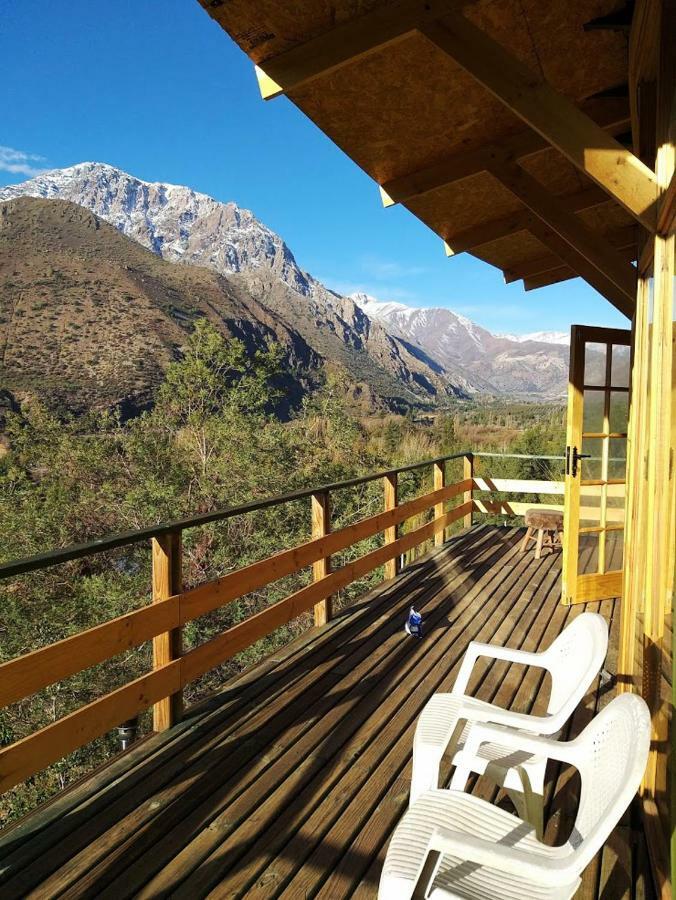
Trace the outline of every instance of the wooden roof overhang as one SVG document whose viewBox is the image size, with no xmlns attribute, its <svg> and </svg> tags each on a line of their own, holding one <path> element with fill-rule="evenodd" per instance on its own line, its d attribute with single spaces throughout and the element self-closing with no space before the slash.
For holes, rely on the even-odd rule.
<svg viewBox="0 0 676 900">
<path fill-rule="evenodd" d="M 656 231 L 657 184 L 654 172 L 631 151 L 637 136 L 636 73 L 630 75 L 631 12 L 613 0 L 339 0 L 293 0 L 200 0 L 203 6 L 253 60 L 264 99 L 284 93 L 379 185 L 385 207 L 400 202 L 444 240 L 448 256 L 467 252 L 503 270 L 506 281 L 522 280 L 526 291 L 581 275 L 629 318 L 634 313 L 638 235 Z M 646 0 L 631 32 L 650 19 L 651 0 Z"/>
</svg>

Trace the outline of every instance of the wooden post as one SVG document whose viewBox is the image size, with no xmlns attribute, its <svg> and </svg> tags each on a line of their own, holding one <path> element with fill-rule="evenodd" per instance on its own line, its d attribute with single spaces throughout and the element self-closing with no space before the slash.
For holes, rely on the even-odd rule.
<svg viewBox="0 0 676 900">
<path fill-rule="evenodd" d="M 153 602 L 159 602 L 180 592 L 182 588 L 182 541 L 180 532 L 172 532 L 152 540 L 152 592 Z M 157 702 L 153 708 L 153 727 L 156 732 L 164 731 L 180 721 L 182 713 L 182 692 L 179 691 Z M 177 628 L 159 635 L 153 639 L 153 664 L 156 669 L 180 657 L 182 652 L 181 643 L 181 629 Z"/>
<path fill-rule="evenodd" d="M 396 472 L 384 477 L 384 510 L 390 510 L 396 508 L 398 503 L 397 491 L 398 481 Z M 395 557 L 385 563 L 384 570 L 384 576 L 385 580 L 395 578 L 399 571 L 399 558 Z M 384 534 L 384 540 L 386 545 L 397 540 L 397 526 L 392 526 L 385 529 Z"/>
<path fill-rule="evenodd" d="M 322 537 L 329 533 L 331 529 L 330 496 L 328 492 L 312 494 L 311 503 L 312 538 L 314 539 Z M 332 617 L 332 598 L 328 597 L 314 606 L 314 626 L 320 626 L 326 624 Z M 327 576 L 331 570 L 331 556 L 320 559 L 313 564 L 313 580 L 318 581 Z"/>
<path fill-rule="evenodd" d="M 474 457 L 472 453 L 467 453 L 463 459 L 463 479 L 472 481 L 474 476 Z M 463 522 L 464 528 L 471 528 L 473 523 L 473 515 L 471 510 L 464 517 Z M 473 499 L 473 495 L 472 486 L 470 489 L 464 493 L 463 503 L 471 503 Z"/>
<path fill-rule="evenodd" d="M 445 462 L 435 462 L 433 469 L 433 490 L 437 491 L 445 486 L 445 474 L 446 466 Z M 434 519 L 441 519 L 444 515 L 444 501 L 434 506 Z M 439 546 L 443 545 L 445 538 L 445 530 L 441 530 L 436 533 L 434 539 L 435 546 Z"/>
</svg>

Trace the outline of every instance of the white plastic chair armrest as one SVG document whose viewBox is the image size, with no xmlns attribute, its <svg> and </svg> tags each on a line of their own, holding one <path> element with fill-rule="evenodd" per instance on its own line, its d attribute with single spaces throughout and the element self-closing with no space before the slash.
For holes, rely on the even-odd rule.
<svg viewBox="0 0 676 900">
<path fill-rule="evenodd" d="M 538 735 L 551 734 L 559 730 L 552 722 L 552 717 L 548 716 L 544 717 L 515 712 L 491 705 L 486 707 L 474 706 L 470 702 L 461 704 L 457 719 L 466 719 L 470 724 L 481 723 L 501 725 L 513 729 L 521 729 Z"/>
<path fill-rule="evenodd" d="M 516 649 L 472 641 L 468 646 L 451 694 L 465 694 L 476 660 L 481 656 L 494 659 L 507 661 L 525 665 L 532 665 L 544 668 L 542 658 L 543 654 L 524 651 Z"/>
<path fill-rule="evenodd" d="M 498 725 L 483 723 L 478 723 L 472 725 L 462 753 L 476 755 L 482 743 L 495 743 L 514 750 L 567 763 L 573 765 L 577 765 L 578 750 L 576 741 L 563 742 L 537 735 L 528 734 Z"/>
<path fill-rule="evenodd" d="M 500 843 L 496 843 L 471 835 L 440 827 L 435 830 L 432 836 L 429 849 L 458 857 L 465 861 L 472 862 L 531 880 L 537 884 L 556 887 L 574 881 L 577 876 L 575 865 L 571 863 L 570 855 L 564 856 L 544 855 L 540 857 L 536 854 Z"/>
</svg>

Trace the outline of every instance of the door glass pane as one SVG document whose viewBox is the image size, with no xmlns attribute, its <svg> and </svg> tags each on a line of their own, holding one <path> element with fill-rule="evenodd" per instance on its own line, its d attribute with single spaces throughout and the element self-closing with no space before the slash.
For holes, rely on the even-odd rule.
<svg viewBox="0 0 676 900">
<path fill-rule="evenodd" d="M 586 485 L 582 484 L 580 488 L 580 516 L 579 523 L 581 528 L 590 527 L 594 527 L 598 528 L 600 524 L 601 498 L 601 487 L 597 485 Z"/>
<path fill-rule="evenodd" d="M 584 385 L 599 385 L 603 386 L 605 384 L 606 364 L 606 358 L 607 348 L 605 344 L 587 343 L 585 346 L 585 362 Z"/>
<path fill-rule="evenodd" d="M 614 387 L 628 387 L 630 383 L 630 347 L 621 345 L 612 345 L 611 375 L 611 385 Z"/>
<path fill-rule="evenodd" d="M 608 525 L 613 525 L 624 524 L 625 518 L 625 496 L 626 488 L 624 484 L 609 484 L 606 488 L 606 521 Z"/>
<path fill-rule="evenodd" d="M 610 431 L 614 433 L 627 433 L 629 403 L 629 394 L 625 392 L 611 391 L 610 402 Z"/>
<path fill-rule="evenodd" d="M 611 480 L 616 479 L 624 479 L 626 476 L 626 457 L 627 441 L 623 438 L 614 438 L 609 440 L 608 478 Z"/>
<path fill-rule="evenodd" d="M 605 541 L 606 539 L 606 555 L 605 568 L 606 572 L 622 570 L 623 554 L 624 530 L 611 530 L 606 532 Z"/>
<path fill-rule="evenodd" d="M 589 454 L 589 458 L 580 460 L 582 481 L 599 480 L 602 476 L 602 447 L 603 439 L 591 438 L 583 438 L 582 445 L 582 454 Z"/>
<path fill-rule="evenodd" d="M 603 424 L 604 402 L 605 392 L 596 390 L 585 390 L 583 401 L 583 433 L 599 433 L 603 432 Z"/>
<path fill-rule="evenodd" d="M 599 546 L 599 533 L 585 533 L 579 535 L 578 556 L 578 575 L 594 573 L 598 572 Z"/>
</svg>

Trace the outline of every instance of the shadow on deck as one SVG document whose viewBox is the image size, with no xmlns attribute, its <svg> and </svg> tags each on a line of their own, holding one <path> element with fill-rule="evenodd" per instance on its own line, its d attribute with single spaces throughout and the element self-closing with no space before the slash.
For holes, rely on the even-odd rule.
<svg viewBox="0 0 676 900">
<path fill-rule="evenodd" d="M 476 639 L 534 650 L 545 647 L 584 606 L 565 608 L 560 603 L 560 553 L 538 559 L 518 553 L 521 530 L 478 526 L 455 537 L 319 630 L 314 630 L 241 676 L 170 731 L 148 739 L 0 836 L 0 892 L 3 897 L 142 897 L 374 898 L 389 836 L 407 805 L 413 733 L 419 710 L 434 691 L 450 690 L 468 641 Z M 643 842 L 632 840 L 627 819 L 588 868 L 578 897 L 610 899 L 652 896 Z M 548 688 L 540 672 L 496 663 L 478 671 L 473 686 L 481 698 L 524 712 L 543 710 Z M 546 800 L 547 840 L 557 842 L 569 831 L 576 808 L 577 775 L 552 767 Z M 570 736 L 577 734 L 614 692 L 595 685 L 570 724 Z M 603 612 L 611 625 L 611 645 L 606 668 L 615 672 L 620 605 L 607 601 L 585 607 Z M 421 641 L 405 637 L 402 626 L 410 603 L 423 611 L 427 636 Z M 480 780 L 472 789 L 488 799 L 496 799 L 491 783 Z"/>
</svg>

